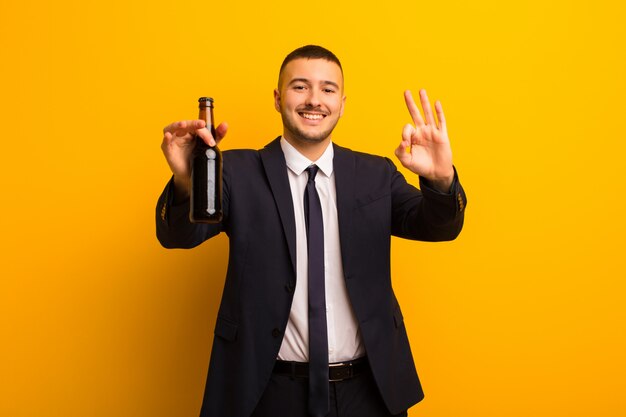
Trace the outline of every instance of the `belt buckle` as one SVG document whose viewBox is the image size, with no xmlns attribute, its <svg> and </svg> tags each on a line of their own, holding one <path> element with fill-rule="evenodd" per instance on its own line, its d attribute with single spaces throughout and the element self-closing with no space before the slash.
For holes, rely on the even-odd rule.
<svg viewBox="0 0 626 417">
<path fill-rule="evenodd" d="M 350 362 L 341 362 L 339 363 L 329 364 L 329 382 L 339 382 L 352 377 L 353 375 L 353 364 Z M 331 372 L 333 368 L 340 368 L 342 367 L 345 369 L 337 369 L 338 373 L 335 378 L 331 378 Z"/>
</svg>

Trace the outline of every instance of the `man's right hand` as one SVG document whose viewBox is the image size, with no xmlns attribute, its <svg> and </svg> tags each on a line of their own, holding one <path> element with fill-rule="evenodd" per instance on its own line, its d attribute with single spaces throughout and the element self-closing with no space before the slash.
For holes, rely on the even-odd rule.
<svg viewBox="0 0 626 417">
<path fill-rule="evenodd" d="M 171 123 L 163 129 L 163 139 L 161 147 L 168 164 L 174 176 L 175 189 L 175 200 L 181 201 L 189 197 L 191 180 L 191 169 L 190 162 L 191 154 L 195 146 L 195 135 L 201 138 L 210 146 L 215 146 L 223 139 L 226 134 L 229 126 L 224 122 L 217 126 L 216 131 L 216 137 L 214 139 L 204 120 L 188 120 Z"/>
</svg>

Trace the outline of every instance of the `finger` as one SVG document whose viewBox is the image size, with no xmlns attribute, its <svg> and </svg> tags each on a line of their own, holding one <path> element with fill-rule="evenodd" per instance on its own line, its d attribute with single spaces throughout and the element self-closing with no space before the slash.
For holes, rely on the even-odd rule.
<svg viewBox="0 0 626 417">
<path fill-rule="evenodd" d="M 416 130 L 411 124 L 406 124 L 403 129 L 402 136 L 403 142 L 406 142 L 406 146 L 409 146 L 411 143 L 411 139 L 414 134 L 415 134 Z"/>
<path fill-rule="evenodd" d="M 420 92 L 420 99 L 427 125 L 428 124 L 433 126 L 437 126 L 436 125 L 430 103 L 425 89 L 421 89 Z"/>
<path fill-rule="evenodd" d="M 435 108 L 439 125 L 439 129 L 443 132 L 447 132 L 446 126 L 446 122 L 442 106 L 440 101 L 436 101 L 435 104 Z"/>
<path fill-rule="evenodd" d="M 187 132 L 187 130 L 176 130 L 172 135 L 172 142 L 175 142 L 179 144 L 182 142 L 183 143 L 191 141 L 194 137 L 195 135 L 196 134 Z"/>
<path fill-rule="evenodd" d="M 172 134 L 168 132 L 164 132 L 163 139 L 162 138 L 161 148 L 164 153 L 165 153 L 171 142 L 172 136 Z"/>
<path fill-rule="evenodd" d="M 199 137 L 209 146 L 215 146 L 216 144 L 214 139 L 209 129 L 205 127 L 195 130 L 194 134 Z"/>
<path fill-rule="evenodd" d="M 172 134 L 177 131 L 177 130 L 186 128 L 188 122 L 184 121 L 178 121 L 170 124 L 163 128 L 164 135 L 167 132 L 172 133 Z"/>
<path fill-rule="evenodd" d="M 227 133 L 229 125 L 225 122 L 223 122 L 219 124 L 215 130 L 216 132 L 216 142 L 219 144 L 223 138 L 224 138 Z"/>
<path fill-rule="evenodd" d="M 408 144 L 403 140 L 396 149 L 395 152 L 396 157 L 400 160 L 403 165 L 410 159 L 410 154 L 408 150 Z"/>
<path fill-rule="evenodd" d="M 193 137 L 190 135 L 183 135 L 182 137 L 177 135 L 176 132 L 172 133 L 168 132 L 165 132 L 163 136 L 163 145 L 169 146 L 177 142 L 180 143 L 182 139 L 183 142 L 190 140 Z"/>
<path fill-rule="evenodd" d="M 407 147 L 414 146 L 412 145 L 423 146 L 428 140 L 427 135 L 424 131 L 424 129 L 428 129 L 428 126 L 424 125 L 419 129 L 417 129 L 410 124 L 408 124 L 404 127 L 402 136 L 403 140 L 407 142 Z"/>
<path fill-rule="evenodd" d="M 416 126 L 423 126 L 424 122 L 418 107 L 415 102 L 410 91 L 406 90 L 404 94 L 405 101 L 408 109 L 413 121 Z"/>
<path fill-rule="evenodd" d="M 163 136 L 163 139 L 161 144 L 161 148 L 163 152 L 167 155 L 172 151 L 177 152 L 173 149 L 176 147 L 184 147 L 188 145 L 193 140 L 193 136 L 188 134 L 182 137 L 178 137 L 175 133 L 165 132 Z"/>
<path fill-rule="evenodd" d="M 206 122 L 202 120 L 187 120 L 183 121 L 174 122 L 166 126 L 163 130 L 164 134 L 166 132 L 175 133 L 179 137 L 183 136 L 187 133 L 192 133 L 196 130 L 202 128 L 206 126 Z"/>
<path fill-rule="evenodd" d="M 215 129 L 215 138 L 211 132 L 208 128 L 203 128 L 195 130 L 195 134 L 201 138 L 207 145 L 212 147 L 217 146 L 226 134 L 228 129 L 227 123 L 223 122 Z"/>
</svg>

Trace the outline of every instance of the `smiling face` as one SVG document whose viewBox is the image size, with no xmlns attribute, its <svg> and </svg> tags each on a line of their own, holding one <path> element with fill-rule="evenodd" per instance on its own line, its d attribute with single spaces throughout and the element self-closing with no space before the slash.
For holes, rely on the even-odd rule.
<svg viewBox="0 0 626 417">
<path fill-rule="evenodd" d="M 284 68 L 280 75 L 278 89 L 274 90 L 275 107 L 281 114 L 284 129 L 283 137 L 295 146 L 300 145 L 305 146 L 329 141 L 332 132 L 343 112 L 345 101 L 343 93 L 343 77 L 341 68 L 335 63 L 324 59 L 316 59 L 301 58 L 290 61 Z"/>
</svg>

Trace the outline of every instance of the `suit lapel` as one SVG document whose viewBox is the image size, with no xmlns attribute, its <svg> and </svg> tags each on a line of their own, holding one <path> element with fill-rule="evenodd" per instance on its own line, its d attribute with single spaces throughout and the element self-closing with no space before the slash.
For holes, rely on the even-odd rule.
<svg viewBox="0 0 626 417">
<path fill-rule="evenodd" d="M 296 235 L 293 202 L 286 168 L 286 164 L 280 144 L 280 138 L 278 138 L 259 151 L 264 169 L 266 174 L 277 206 L 288 247 L 294 274 L 296 271 Z M 356 160 L 352 151 L 334 144 L 334 152 L 333 167 L 335 175 L 337 206 L 340 241 L 344 271 L 350 263 L 350 240 L 352 223 L 351 221 L 355 198 L 356 174 Z"/>
<path fill-rule="evenodd" d="M 288 246 L 292 266 L 295 276 L 296 270 L 296 235 L 293 202 L 290 188 L 285 159 L 280 144 L 280 137 L 269 143 L 265 148 L 259 151 L 262 163 L 270 185 L 278 210 L 284 233 Z"/>
<path fill-rule="evenodd" d="M 334 148 L 334 154 L 333 167 L 335 174 L 336 195 L 340 241 L 343 266 L 345 275 L 348 276 L 351 256 L 350 246 L 350 242 L 352 234 L 352 217 L 355 200 L 356 176 L 356 161 L 354 153 L 350 150 L 333 144 Z"/>
</svg>

